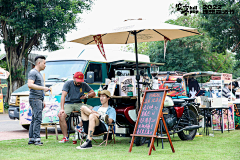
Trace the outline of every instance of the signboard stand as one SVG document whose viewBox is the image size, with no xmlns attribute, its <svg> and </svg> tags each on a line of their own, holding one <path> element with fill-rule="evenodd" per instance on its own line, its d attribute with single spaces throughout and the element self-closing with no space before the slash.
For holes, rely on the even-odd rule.
<svg viewBox="0 0 240 160">
<path fill-rule="evenodd" d="M 159 90 L 146 90 L 144 94 L 143 100 L 139 111 L 133 134 L 131 134 L 132 138 L 129 150 L 131 153 L 134 141 L 134 140 L 136 136 L 145 137 L 149 137 L 151 140 L 150 146 L 149 150 L 148 155 L 151 155 L 152 149 L 156 151 L 154 144 L 155 138 L 160 139 L 168 139 L 173 153 L 175 152 L 165 121 L 163 117 L 163 111 L 162 113 L 164 101 L 166 96 L 166 91 L 168 91 L 168 89 L 161 89 Z M 164 137 L 156 135 L 159 124 L 160 119 L 161 119 L 164 127 L 168 137 Z"/>
</svg>

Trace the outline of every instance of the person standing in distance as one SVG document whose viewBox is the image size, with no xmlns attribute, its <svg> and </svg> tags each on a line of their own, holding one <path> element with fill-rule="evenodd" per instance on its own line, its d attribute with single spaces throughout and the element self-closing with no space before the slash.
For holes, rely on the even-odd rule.
<svg viewBox="0 0 240 160">
<path fill-rule="evenodd" d="M 28 77 L 28 86 L 30 90 L 29 98 L 29 102 L 32 109 L 32 119 L 29 130 L 29 140 L 28 144 L 34 144 L 40 146 L 44 144 L 41 142 L 40 133 L 40 127 L 42 120 L 42 111 L 44 107 L 44 101 L 43 103 L 44 97 L 44 92 L 46 92 L 50 90 L 48 87 L 44 87 L 44 81 L 42 76 L 40 72 L 41 71 L 45 69 L 46 65 L 45 57 L 43 56 L 37 56 L 35 59 L 35 67 L 29 72 Z"/>
</svg>

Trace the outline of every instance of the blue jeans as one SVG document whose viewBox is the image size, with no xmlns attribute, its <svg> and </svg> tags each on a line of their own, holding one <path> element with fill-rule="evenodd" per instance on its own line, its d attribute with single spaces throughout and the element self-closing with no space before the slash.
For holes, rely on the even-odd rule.
<svg viewBox="0 0 240 160">
<path fill-rule="evenodd" d="M 29 130 L 29 141 L 38 141 L 42 140 L 40 138 L 40 127 L 42 120 L 43 101 L 39 99 L 29 99 L 29 102 L 32 109 L 32 119 Z"/>
</svg>

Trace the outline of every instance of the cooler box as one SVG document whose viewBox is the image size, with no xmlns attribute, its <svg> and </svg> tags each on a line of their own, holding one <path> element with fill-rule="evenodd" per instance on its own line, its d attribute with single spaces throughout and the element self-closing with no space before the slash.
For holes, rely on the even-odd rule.
<svg viewBox="0 0 240 160">
<path fill-rule="evenodd" d="M 129 130 L 129 128 L 120 128 L 116 123 L 115 125 L 115 132 L 116 136 L 127 137 L 131 136 L 130 135 Z"/>
</svg>

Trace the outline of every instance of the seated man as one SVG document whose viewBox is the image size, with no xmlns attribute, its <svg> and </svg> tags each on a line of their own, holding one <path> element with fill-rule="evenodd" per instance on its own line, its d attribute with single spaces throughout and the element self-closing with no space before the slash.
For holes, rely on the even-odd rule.
<svg viewBox="0 0 240 160">
<path fill-rule="evenodd" d="M 93 90 L 88 84 L 84 82 L 84 76 L 82 72 L 76 72 L 73 77 L 73 80 L 70 80 L 66 82 L 65 83 L 62 90 L 61 103 L 60 102 L 61 109 L 58 114 L 60 127 L 62 131 L 64 137 L 63 138 L 59 143 L 64 143 L 69 141 L 67 134 L 67 125 L 66 121 L 67 121 L 72 111 L 79 111 L 80 113 L 80 108 L 84 105 L 89 107 L 92 108 L 91 106 L 84 104 L 82 102 L 83 99 L 90 98 L 95 96 L 95 92 Z M 88 92 L 87 96 L 86 94 L 85 96 L 84 92 Z M 82 126 L 82 122 L 80 122 L 80 126 Z"/>
<path fill-rule="evenodd" d="M 81 111 L 81 116 L 83 124 L 84 130 L 85 132 L 88 131 L 88 135 L 86 140 L 81 146 L 75 147 L 78 149 L 85 149 L 92 148 L 92 144 L 91 143 L 93 135 L 98 135 L 107 131 L 108 127 L 108 124 L 110 124 L 116 121 L 116 113 L 115 109 L 109 106 L 108 103 L 109 100 L 111 95 L 109 91 L 108 90 L 104 90 L 100 92 L 99 91 L 98 97 L 99 95 L 100 99 L 102 105 L 94 107 L 92 110 L 85 106 L 82 106 Z"/>
</svg>

